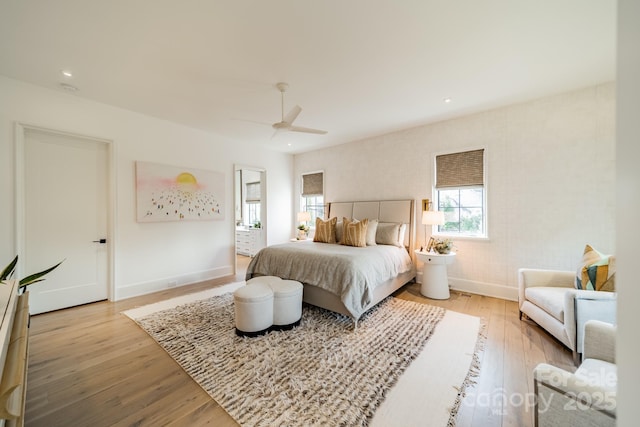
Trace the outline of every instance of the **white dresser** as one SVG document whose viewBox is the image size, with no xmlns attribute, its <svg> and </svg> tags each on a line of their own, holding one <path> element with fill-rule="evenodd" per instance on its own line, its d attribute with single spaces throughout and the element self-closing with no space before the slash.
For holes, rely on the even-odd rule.
<svg viewBox="0 0 640 427">
<path fill-rule="evenodd" d="M 26 397 L 26 385 L 28 361 L 29 317 L 28 292 L 18 295 L 18 281 L 10 280 L 5 283 L 0 283 L 0 420 L 0 426 L 23 426 Z"/>
<path fill-rule="evenodd" d="M 262 229 L 236 229 L 236 250 L 237 254 L 249 256 L 254 256 L 262 247 Z"/>
</svg>

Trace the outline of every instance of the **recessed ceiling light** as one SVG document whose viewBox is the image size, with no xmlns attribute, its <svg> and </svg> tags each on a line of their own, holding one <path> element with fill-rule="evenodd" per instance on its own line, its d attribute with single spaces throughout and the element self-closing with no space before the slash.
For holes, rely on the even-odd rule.
<svg viewBox="0 0 640 427">
<path fill-rule="evenodd" d="M 71 72 L 67 70 L 61 70 L 61 74 L 65 77 L 69 78 L 73 77 L 73 76 L 72 72 Z"/>
<path fill-rule="evenodd" d="M 78 88 L 72 85 L 65 83 L 60 83 L 60 86 L 64 89 L 71 92 L 75 92 L 78 91 Z"/>
<path fill-rule="evenodd" d="M 446 103 L 450 103 L 452 101 L 451 98 L 447 97 L 443 99 L 443 102 Z"/>
</svg>

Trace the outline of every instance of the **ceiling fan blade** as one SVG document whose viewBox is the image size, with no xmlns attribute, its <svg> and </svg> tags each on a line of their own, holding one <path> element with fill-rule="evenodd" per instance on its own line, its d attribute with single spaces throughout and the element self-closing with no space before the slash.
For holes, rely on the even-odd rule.
<svg viewBox="0 0 640 427">
<path fill-rule="evenodd" d="M 284 117 L 282 121 L 289 124 L 292 124 L 294 120 L 295 120 L 302 110 L 300 106 L 296 105 L 295 107 L 291 109 L 289 113 Z"/>
<path fill-rule="evenodd" d="M 275 132 L 272 136 L 273 139 L 279 132 L 289 131 L 317 134 L 326 134 L 327 131 L 316 129 L 294 126 L 292 125 L 303 109 L 297 105 L 291 109 L 285 117 L 284 112 L 284 94 L 288 87 L 288 84 L 281 82 L 276 84 L 277 87 L 281 94 L 281 107 L 282 121 L 272 124 L 272 128 L 274 128 Z"/>
<path fill-rule="evenodd" d="M 299 132 L 309 133 L 318 134 L 326 134 L 327 132 L 328 131 L 309 128 L 294 126 L 290 126 L 289 129 L 290 131 Z"/>
</svg>

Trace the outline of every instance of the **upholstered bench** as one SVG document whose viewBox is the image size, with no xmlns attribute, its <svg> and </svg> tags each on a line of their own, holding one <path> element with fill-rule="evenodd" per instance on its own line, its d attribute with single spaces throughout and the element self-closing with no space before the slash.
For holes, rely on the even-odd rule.
<svg viewBox="0 0 640 427">
<path fill-rule="evenodd" d="M 269 285 L 261 283 L 257 283 L 252 286 L 244 286 L 238 289 L 234 293 L 234 304 L 235 316 L 236 334 L 242 336 L 256 336 L 268 332 L 273 323 L 274 293 Z"/>
<path fill-rule="evenodd" d="M 275 276 L 260 276 L 248 280 L 245 286 L 235 291 L 234 296 L 236 323 L 236 334 L 243 336 L 256 336 L 272 330 L 285 330 L 290 329 L 300 324 L 302 313 L 302 305 L 303 285 L 299 282 L 291 280 L 284 280 Z M 268 310 L 266 304 L 271 304 Z M 267 297 L 271 291 L 271 298 Z"/>
</svg>

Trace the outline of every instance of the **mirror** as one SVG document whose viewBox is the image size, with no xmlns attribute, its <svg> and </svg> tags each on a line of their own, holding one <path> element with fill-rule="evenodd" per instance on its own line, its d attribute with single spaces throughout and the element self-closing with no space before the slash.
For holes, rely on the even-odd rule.
<svg viewBox="0 0 640 427">
<path fill-rule="evenodd" d="M 234 172 L 234 192 L 236 255 L 236 274 L 248 265 L 250 258 L 256 254 L 260 249 L 266 246 L 266 227 L 267 223 L 266 212 L 266 171 L 260 168 L 236 165 Z"/>
</svg>

